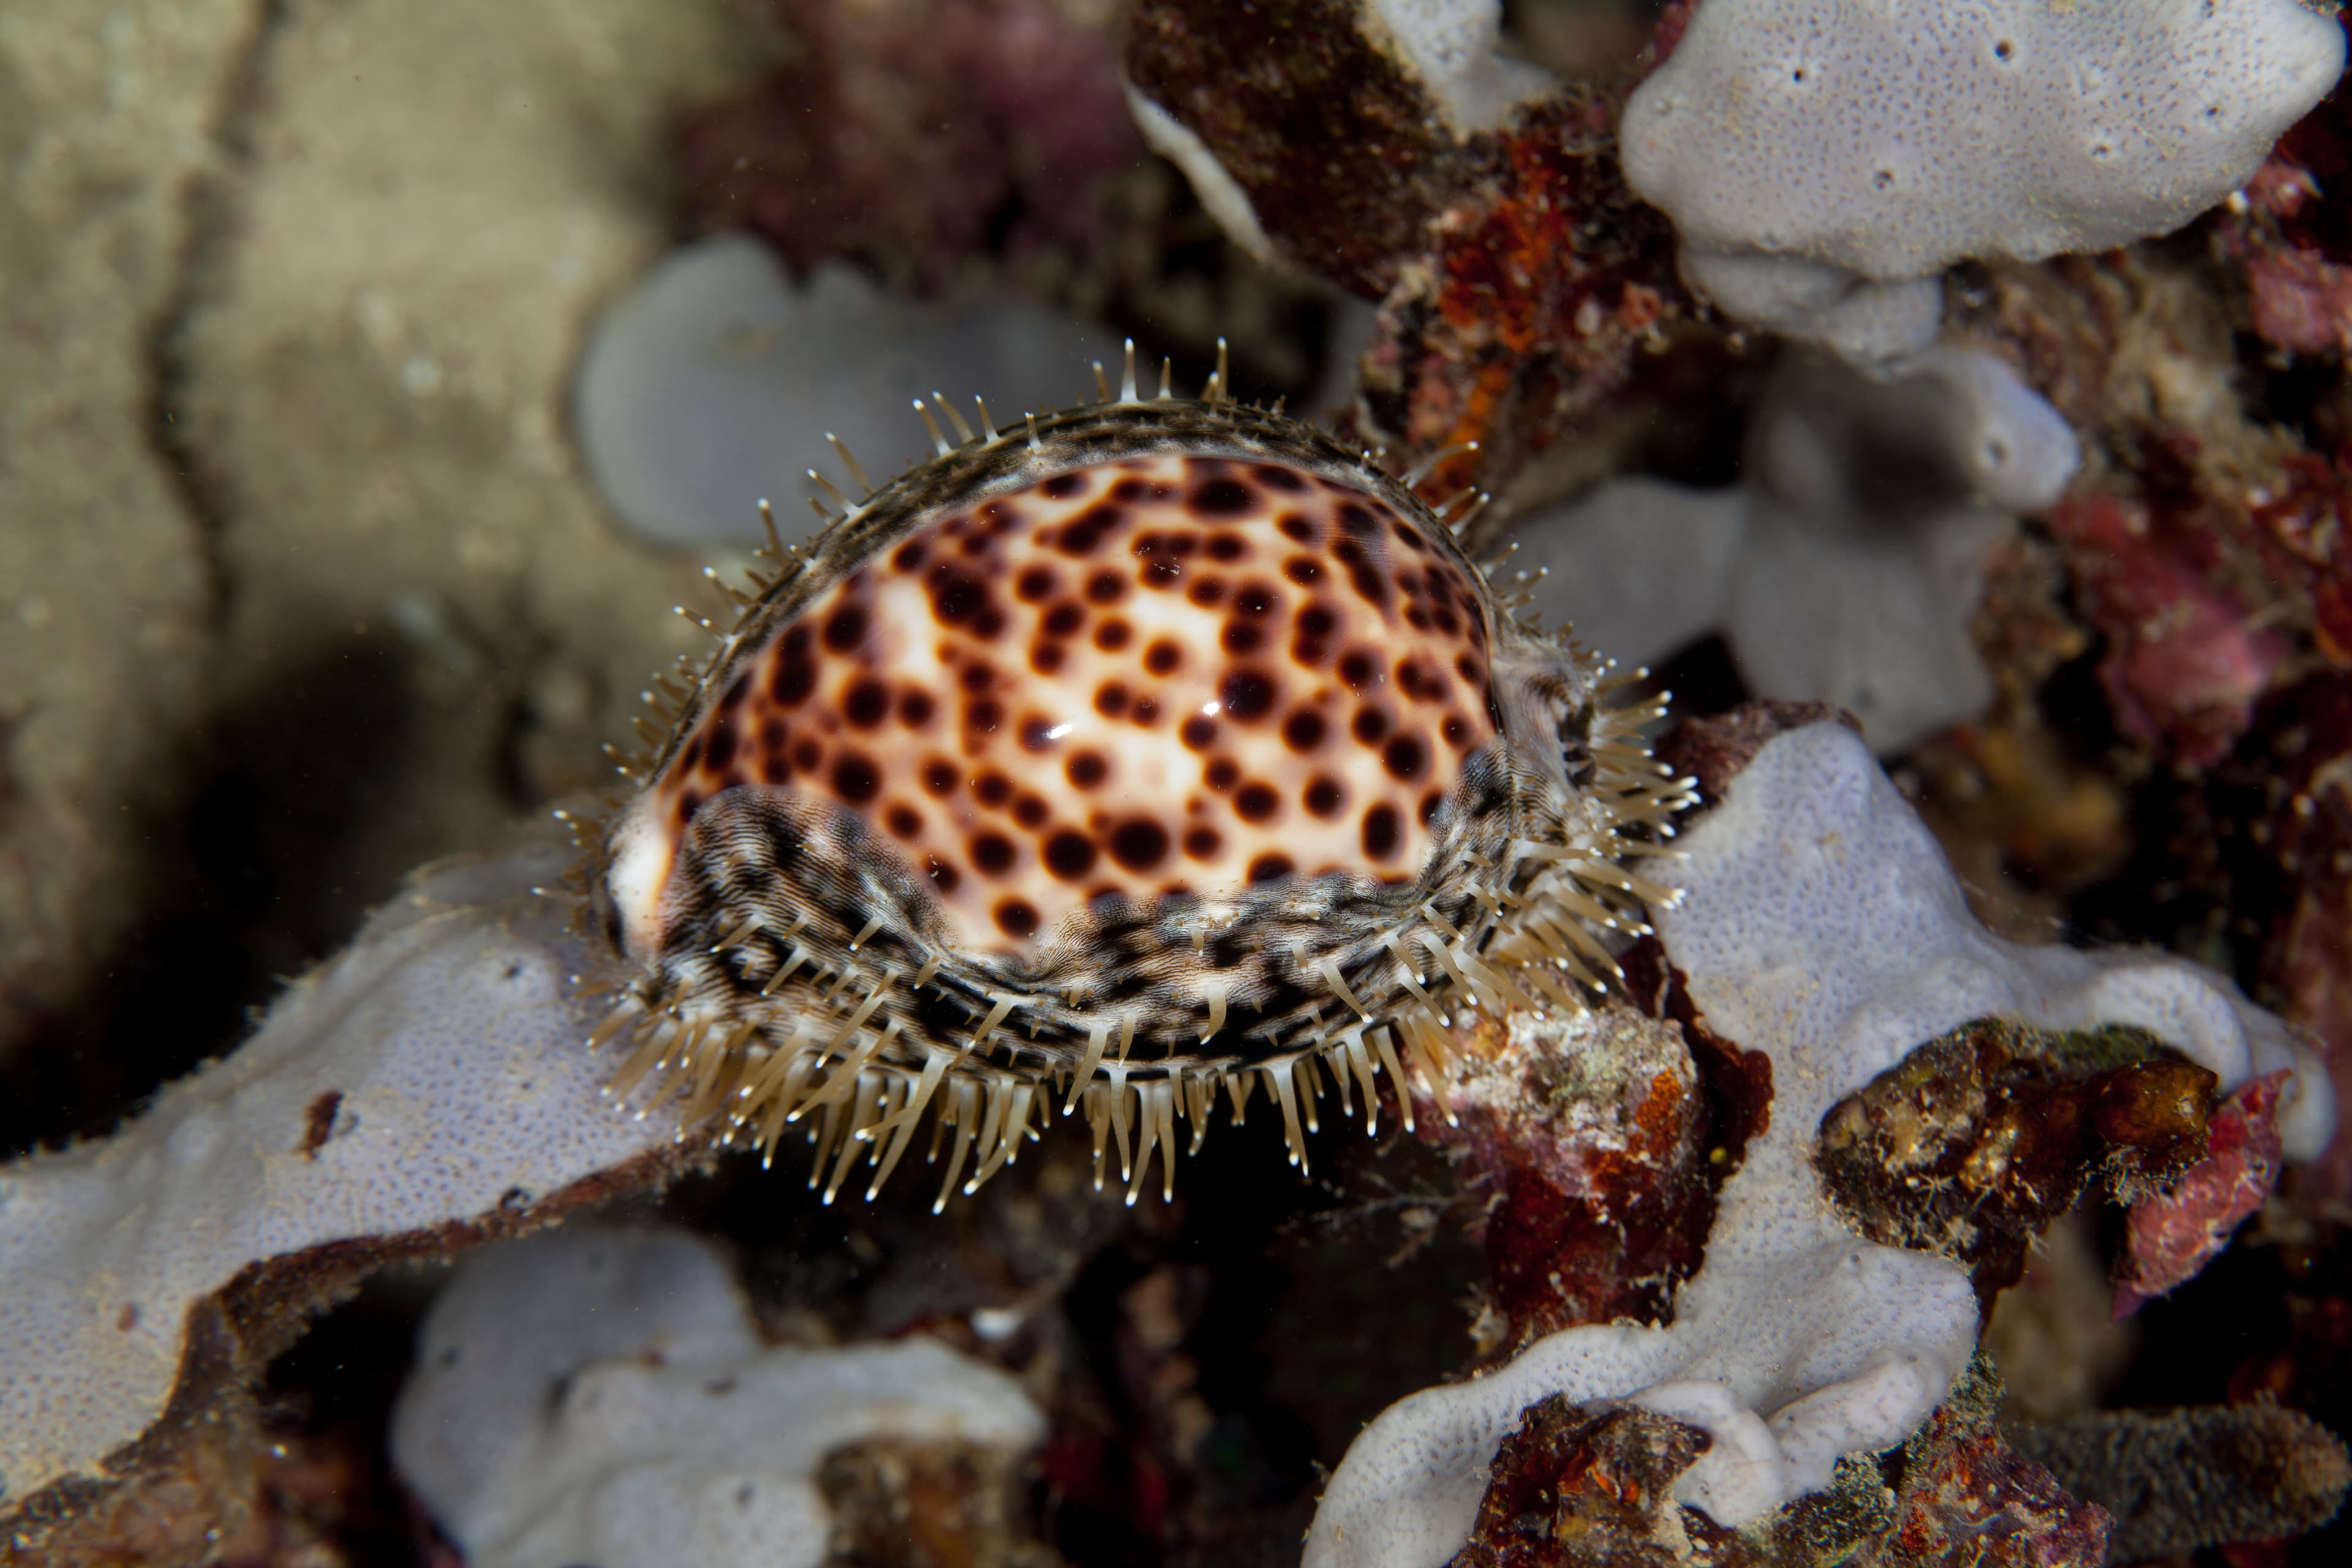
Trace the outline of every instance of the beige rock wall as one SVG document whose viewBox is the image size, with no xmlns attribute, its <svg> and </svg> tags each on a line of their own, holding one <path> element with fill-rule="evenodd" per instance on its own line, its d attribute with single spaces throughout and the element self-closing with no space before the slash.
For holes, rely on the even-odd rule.
<svg viewBox="0 0 2352 1568">
<path fill-rule="evenodd" d="M 135 919 L 177 792 L 203 701 L 215 601 L 204 538 L 152 437 L 157 416 L 152 344 L 178 289 L 191 184 L 219 163 L 212 131 L 225 85 L 248 46 L 258 7 L 248 0 L 165 0 L 100 7 L 82 0 L 12 0 L 0 10 L 0 1057 L 42 1018 L 73 1003 Z"/>
<path fill-rule="evenodd" d="M 310 957 L 422 859 L 485 842 L 509 816 L 606 777 L 598 745 L 623 739 L 647 673 L 704 640 L 668 613 L 673 603 L 714 611 L 697 563 L 638 549 L 616 539 L 577 469 L 565 431 L 568 374 L 589 317 L 668 244 L 667 127 L 677 114 L 761 71 L 776 45 L 751 6 L 653 0 L 297 0 L 265 47 L 227 237 L 196 287 L 174 365 L 204 492 L 217 505 L 226 607 L 218 688 L 226 744 L 256 824 L 257 874 L 285 893 L 287 965 Z"/>
</svg>

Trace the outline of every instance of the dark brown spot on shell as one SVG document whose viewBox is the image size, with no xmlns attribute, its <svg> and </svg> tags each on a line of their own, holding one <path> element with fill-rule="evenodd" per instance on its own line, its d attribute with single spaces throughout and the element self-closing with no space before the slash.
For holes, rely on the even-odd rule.
<svg viewBox="0 0 2352 1568">
<path fill-rule="evenodd" d="M 879 789 L 880 774 L 873 761 L 860 752 L 845 752 L 835 760 L 830 781 L 835 791 L 846 804 L 861 806 L 871 801 Z"/>
<path fill-rule="evenodd" d="M 1055 834 L 1046 840 L 1042 857 L 1050 873 L 1064 880 L 1076 880 L 1091 871 L 1097 858 L 1097 847 L 1084 835 L 1075 831 L 1065 830 Z"/>
<path fill-rule="evenodd" d="M 869 679 L 856 683 L 844 697 L 843 714 L 851 725 L 863 729 L 870 729 L 879 725 L 887 715 L 889 704 L 887 690 L 880 680 Z"/>
<path fill-rule="evenodd" d="M 824 639 L 827 647 L 837 653 L 854 651 L 865 639 L 867 623 L 866 612 L 862 605 L 854 602 L 839 606 L 826 621 L 824 631 Z"/>
<path fill-rule="evenodd" d="M 1143 662 L 1146 668 L 1151 674 L 1164 677 L 1174 672 L 1181 661 L 1181 649 L 1175 642 L 1164 638 L 1154 642 L 1146 650 Z"/>
<path fill-rule="evenodd" d="M 1408 782 L 1421 775 L 1427 764 L 1428 754 L 1425 743 L 1415 734 L 1399 734 L 1389 741 L 1383 752 L 1383 764 L 1391 775 L 1402 782 Z"/>
<path fill-rule="evenodd" d="M 1376 861 L 1387 860 L 1396 853 L 1402 831 L 1397 813 L 1392 806 L 1384 804 L 1375 806 L 1365 815 L 1361 837 L 1362 847 L 1367 857 Z"/>
<path fill-rule="evenodd" d="M 1278 690 L 1275 679 L 1258 669 L 1244 668 L 1229 671 L 1219 684 L 1219 699 L 1223 713 L 1241 722 L 1254 722 L 1265 717 L 1273 708 Z"/>
<path fill-rule="evenodd" d="M 1019 939 L 1025 939 L 1034 935 L 1040 924 L 1040 918 L 1037 910 L 1026 901 L 1017 898 L 1007 898 L 998 903 L 993 913 L 998 925 L 1007 935 Z"/>
<path fill-rule="evenodd" d="M 1169 833 L 1160 823 L 1147 818 L 1131 818 L 1117 826 L 1110 836 L 1109 851 L 1114 860 L 1128 870 L 1138 872 L 1148 870 L 1160 863 L 1166 857 L 1169 847 Z"/>
<path fill-rule="evenodd" d="M 1058 577 L 1049 567 L 1033 566 L 1024 571 L 1017 579 L 1014 587 L 1015 596 L 1026 603 L 1038 603 L 1051 597 L 1058 585 Z"/>
<path fill-rule="evenodd" d="M 1247 484 L 1233 478 L 1218 478 L 1196 487 L 1188 500 L 1192 511 L 1203 516 L 1237 516 L 1250 511 L 1256 504 L 1255 495 Z"/>
<path fill-rule="evenodd" d="M 1090 790 L 1099 786 L 1108 775 L 1109 763 L 1099 752 L 1088 751 L 1076 753 L 1066 765 L 1066 774 L 1072 784 L 1077 788 Z"/>
<path fill-rule="evenodd" d="M 1013 844 L 1001 834 L 984 833 L 973 838 L 971 844 L 971 852 L 973 864 L 986 875 L 1001 876 L 1011 868 L 1014 856 Z"/>
<path fill-rule="evenodd" d="M 1295 868 L 1295 864 L 1289 857 L 1278 852 L 1269 852 L 1257 857 L 1249 864 L 1248 879 L 1253 885 L 1272 881 L 1289 876 Z"/>
<path fill-rule="evenodd" d="M 1262 782 L 1253 782 L 1243 786 L 1235 795 L 1234 809 L 1245 820 L 1257 825 L 1272 819 L 1279 805 L 1279 795 L 1272 786 Z"/>
<path fill-rule="evenodd" d="M 771 693 L 777 703 L 787 708 L 796 707 L 811 694 L 815 685 L 817 672 L 814 664 L 807 659 L 787 658 L 779 662 L 771 682 Z"/>
<path fill-rule="evenodd" d="M 1327 775 L 1318 775 L 1310 780 L 1303 794 L 1303 802 L 1310 814 L 1327 820 L 1336 817 L 1345 805 L 1346 796 L 1343 785 Z"/>
</svg>

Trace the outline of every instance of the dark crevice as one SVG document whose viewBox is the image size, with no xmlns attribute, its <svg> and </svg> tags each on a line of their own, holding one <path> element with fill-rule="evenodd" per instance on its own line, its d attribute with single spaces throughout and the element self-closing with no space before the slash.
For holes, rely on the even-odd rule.
<svg viewBox="0 0 2352 1568">
<path fill-rule="evenodd" d="M 264 88 L 270 56 L 290 14 L 287 0 L 261 0 L 255 12 L 250 37 L 221 83 L 208 136 L 220 153 L 216 165 L 190 174 L 181 196 L 185 233 L 173 286 L 145 338 L 150 390 L 149 438 L 168 481 L 194 522 L 212 601 L 212 628 L 217 632 L 227 624 L 235 590 L 220 544 L 232 507 L 228 482 L 199 450 L 184 411 L 189 379 L 184 353 L 185 332 L 242 230 L 241 187 L 256 156 L 256 128 L 268 101 Z"/>
</svg>

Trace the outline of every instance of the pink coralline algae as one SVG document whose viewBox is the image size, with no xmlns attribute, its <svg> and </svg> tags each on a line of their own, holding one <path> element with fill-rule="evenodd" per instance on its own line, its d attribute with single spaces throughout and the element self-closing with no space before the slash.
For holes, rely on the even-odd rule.
<svg viewBox="0 0 2352 1568">
<path fill-rule="evenodd" d="M 2223 758 L 2242 734 L 2288 646 L 2278 633 L 2254 625 L 2249 608 L 2216 579 L 2221 543 L 2214 533 L 2154 519 L 2137 498 L 2080 492 L 2063 499 L 2049 517 L 2052 531 L 2066 545 L 2089 618 L 2108 634 L 2110 648 L 2099 672 L 2124 731 L 2194 765 L 2209 766 Z"/>
<path fill-rule="evenodd" d="M 2127 1222 L 2127 1248 L 2115 1298 L 2115 1316 L 2124 1318 L 2197 1275 L 2228 1244 L 2237 1226 L 2259 1208 L 2276 1185 L 2284 1161 L 2275 1115 L 2280 1090 L 2287 1075 L 2282 1070 L 2250 1080 L 2224 1100 L 2209 1122 L 2207 1156 L 2168 1191 L 2132 1208 Z"/>
<path fill-rule="evenodd" d="M 2331 674 L 2307 681 L 2278 703 L 2271 746 L 2276 810 L 2258 829 L 2288 880 L 2289 900 L 2274 921 L 2264 956 L 2264 970 L 2280 993 L 2282 1012 L 2294 1023 L 2325 1043 L 2339 1096 L 2352 1096 L 2352 678 Z M 2294 1192 L 2315 1199 L 2352 1197 L 2352 1140 L 2339 1139 L 2321 1159 L 2297 1173 Z"/>
<path fill-rule="evenodd" d="M 690 209 L 700 225 L 751 228 L 803 272 L 831 256 L 859 256 L 894 278 L 937 287 L 963 258 L 994 249 L 1083 245 L 1094 234 L 1093 183 L 1138 158 L 1141 150 L 1120 96 L 1111 35 L 1046 0 L 887 0 L 884 5 L 780 5 L 803 46 L 794 58 L 748 96 L 699 112 L 683 127 L 680 149 Z"/>
<path fill-rule="evenodd" d="M 2243 205 L 2221 227 L 2224 249 L 2243 268 L 2251 322 L 2259 336 L 2277 348 L 2305 353 L 2352 352 L 2352 227 L 2341 203 L 2352 175 L 2352 98 L 2341 86 L 2285 135 L 2243 192 Z"/>
</svg>

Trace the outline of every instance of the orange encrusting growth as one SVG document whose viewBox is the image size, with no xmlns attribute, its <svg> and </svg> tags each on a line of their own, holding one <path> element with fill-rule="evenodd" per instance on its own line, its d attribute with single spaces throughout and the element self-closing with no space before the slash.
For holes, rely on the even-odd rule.
<svg viewBox="0 0 2352 1568">
<path fill-rule="evenodd" d="M 941 517 L 834 584 L 747 661 L 652 785 L 675 845 L 702 805 L 730 787 L 793 789 L 845 806 L 924 876 L 961 947 L 1024 952 L 1088 900 L 1188 893 L 1213 900 L 1288 876 L 1363 871 L 1399 883 L 1419 873 L 1429 854 L 1429 826 L 1469 757 L 1496 739 L 1483 590 L 1433 546 L 1419 526 L 1369 492 L 1274 463 L 1160 453 L 1067 470 Z"/>
</svg>

